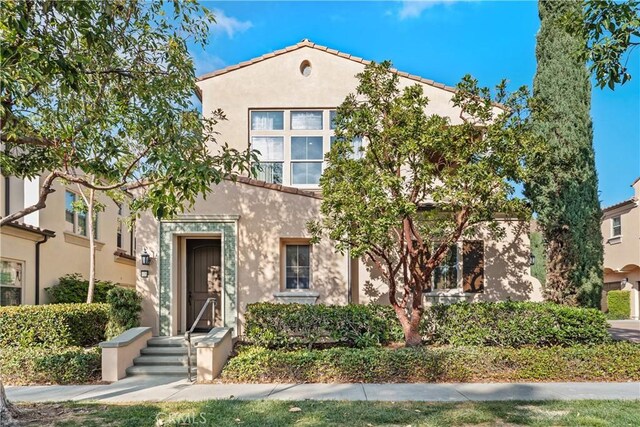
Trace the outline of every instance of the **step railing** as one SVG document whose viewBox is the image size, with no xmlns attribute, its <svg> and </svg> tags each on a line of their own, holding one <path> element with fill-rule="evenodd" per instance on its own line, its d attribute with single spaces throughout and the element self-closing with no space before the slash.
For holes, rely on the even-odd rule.
<svg viewBox="0 0 640 427">
<path fill-rule="evenodd" d="M 187 344 L 187 355 L 188 379 L 190 383 L 192 381 L 191 370 L 191 359 L 192 349 L 191 336 L 196 327 L 204 313 L 208 305 L 211 304 L 212 310 L 211 316 L 211 320 L 212 324 L 215 324 L 215 311 L 216 297 L 209 297 L 206 301 L 192 325 L 190 329 L 185 334 L 185 340 Z"/>
</svg>

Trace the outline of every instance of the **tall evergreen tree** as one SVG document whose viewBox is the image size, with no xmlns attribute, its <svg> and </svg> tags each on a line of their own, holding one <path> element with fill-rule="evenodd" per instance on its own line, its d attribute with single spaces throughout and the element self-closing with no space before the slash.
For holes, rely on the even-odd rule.
<svg viewBox="0 0 640 427">
<path fill-rule="evenodd" d="M 590 115 L 591 93 L 590 75 L 584 61 L 579 54 L 580 49 L 584 49 L 585 41 L 581 36 L 568 32 L 561 19 L 569 13 L 581 13 L 582 3 L 578 1 L 542 1 L 538 2 L 541 27 L 537 37 L 537 70 L 534 81 L 534 96 L 547 107 L 545 114 L 534 118 L 536 130 L 548 141 L 549 151 L 537 161 L 538 172 L 526 187 L 527 196 L 532 200 L 547 247 L 547 273 L 545 291 L 548 300 L 569 305 L 582 305 L 595 307 L 599 305 L 602 282 L 602 263 L 603 253 L 600 226 L 601 211 L 598 198 L 598 183 L 594 157 L 592 123 Z"/>
</svg>

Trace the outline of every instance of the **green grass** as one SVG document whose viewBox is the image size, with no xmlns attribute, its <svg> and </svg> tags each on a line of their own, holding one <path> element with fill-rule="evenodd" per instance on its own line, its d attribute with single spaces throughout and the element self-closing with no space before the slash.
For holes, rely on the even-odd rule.
<svg viewBox="0 0 640 427">
<path fill-rule="evenodd" d="M 25 415 L 24 425 L 41 425 L 43 419 L 48 419 L 54 426 L 129 426 L 133 427 L 158 425 L 169 426 L 189 425 L 198 426 L 368 426 L 390 425 L 407 426 L 466 426 L 470 425 L 563 426 L 640 426 L 640 401 L 556 401 L 534 402 L 474 402 L 452 403 L 309 401 L 247 401 L 219 400 L 202 402 L 125 404 L 119 405 L 91 404 L 41 404 L 20 406 Z M 290 412 L 293 407 L 301 409 L 297 412 Z M 158 418 L 164 422 L 156 424 Z"/>
</svg>

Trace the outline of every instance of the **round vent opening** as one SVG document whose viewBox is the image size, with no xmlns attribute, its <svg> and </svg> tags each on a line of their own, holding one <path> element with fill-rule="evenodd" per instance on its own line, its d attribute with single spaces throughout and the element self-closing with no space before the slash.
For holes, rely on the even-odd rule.
<svg viewBox="0 0 640 427">
<path fill-rule="evenodd" d="M 300 67 L 300 71 L 303 76 L 307 77 L 311 74 L 312 70 L 312 68 L 311 64 L 308 60 L 305 60 L 301 63 Z"/>
</svg>

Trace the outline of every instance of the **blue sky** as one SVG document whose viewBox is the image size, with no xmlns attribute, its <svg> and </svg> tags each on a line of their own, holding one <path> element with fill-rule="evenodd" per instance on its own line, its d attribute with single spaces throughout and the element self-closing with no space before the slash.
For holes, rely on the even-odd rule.
<svg viewBox="0 0 640 427">
<path fill-rule="evenodd" d="M 492 86 L 504 78 L 509 79 L 512 90 L 521 85 L 531 85 L 535 71 L 535 37 L 539 27 L 536 1 L 516 2 L 461 1 L 448 0 L 424 2 L 415 1 L 341 2 L 336 1 L 314 2 L 247 2 L 239 1 L 203 2 L 216 13 L 218 23 L 211 31 L 210 42 L 206 49 L 192 48 L 198 75 L 240 62 L 296 43 L 305 38 L 317 43 L 364 58 L 378 61 L 390 59 L 398 69 L 454 86 L 464 74 L 471 73 L 484 85 Z M 614 90 L 593 88 L 592 113 L 594 125 L 594 142 L 601 200 L 605 207 L 633 196 L 630 183 L 640 175 L 640 52 L 635 52 L 628 62 L 634 79 Z"/>
</svg>

